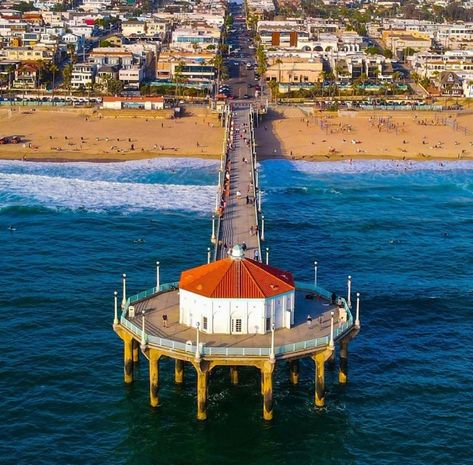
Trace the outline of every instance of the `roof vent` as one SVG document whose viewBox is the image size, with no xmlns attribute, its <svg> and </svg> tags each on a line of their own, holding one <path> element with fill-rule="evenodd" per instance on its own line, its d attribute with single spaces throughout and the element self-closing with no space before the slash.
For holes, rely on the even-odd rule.
<svg viewBox="0 0 473 465">
<path fill-rule="evenodd" d="M 235 244 L 237 245 L 234 245 L 231 251 L 230 256 L 233 259 L 240 259 L 244 257 L 244 251 L 243 247 L 239 244 Z"/>
</svg>

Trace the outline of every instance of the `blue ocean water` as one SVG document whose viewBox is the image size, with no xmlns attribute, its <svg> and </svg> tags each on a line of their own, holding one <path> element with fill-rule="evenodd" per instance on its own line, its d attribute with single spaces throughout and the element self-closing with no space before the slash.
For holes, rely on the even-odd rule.
<svg viewBox="0 0 473 465">
<path fill-rule="evenodd" d="M 349 384 L 340 387 L 335 370 L 327 369 L 327 407 L 317 411 L 313 406 L 313 365 L 304 360 L 299 386 L 290 386 L 286 366 L 279 366 L 275 376 L 275 420 L 270 424 L 263 423 L 258 374 L 251 369 L 241 370 L 239 386 L 230 386 L 228 372 L 219 369 L 210 382 L 209 420 L 203 424 L 195 420 L 195 376 L 188 370 L 184 387 L 173 385 L 173 366 L 169 360 L 161 364 L 161 407 L 155 411 L 148 407 L 147 365 L 142 362 L 132 387 L 122 382 L 122 344 L 112 330 L 113 291 L 120 287 L 121 272 L 128 273 L 130 293 L 154 286 L 154 261 L 161 260 L 163 281 L 177 280 L 181 269 L 205 262 L 210 230 L 210 217 L 218 165 L 215 161 L 165 159 L 105 165 L 0 162 L 0 308 L 2 312 L 0 347 L 0 455 L 2 464 L 137 464 L 419 464 L 471 463 L 473 350 L 471 343 L 473 283 L 473 165 L 468 163 L 411 165 L 386 162 L 322 163 L 267 161 L 261 164 L 267 234 L 272 264 L 292 270 L 298 279 L 312 279 L 314 259 L 319 262 L 319 281 L 327 288 L 343 293 L 348 273 L 353 276 L 354 290 L 362 292 L 362 331 L 349 347 Z"/>
</svg>

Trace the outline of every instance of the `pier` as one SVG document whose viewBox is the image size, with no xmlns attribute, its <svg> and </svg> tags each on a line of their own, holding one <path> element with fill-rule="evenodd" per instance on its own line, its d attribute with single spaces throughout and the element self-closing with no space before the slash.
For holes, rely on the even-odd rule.
<svg viewBox="0 0 473 465">
<path fill-rule="evenodd" d="M 226 109 L 224 115 L 225 133 L 217 185 L 210 241 L 214 249 L 209 248 L 207 263 L 182 273 L 180 282 L 160 284 L 158 263 L 156 286 L 133 296 L 126 296 L 126 274 L 122 281 L 121 310 L 117 291 L 114 297 L 114 330 L 124 342 L 124 383 L 133 383 L 134 364 L 138 361 L 140 351 L 149 362 L 150 405 L 159 406 L 159 361 L 163 356 L 175 360 L 175 383 L 184 383 L 184 371 L 192 367 L 197 373 L 197 420 L 207 419 L 207 392 L 210 372 L 218 366 L 228 366 L 230 383 L 238 384 L 238 366 L 253 366 L 261 375 L 262 415 L 265 420 L 273 419 L 273 374 L 276 364 L 287 364 L 291 384 L 299 383 L 299 359 L 310 357 L 314 363 L 314 403 L 317 408 L 325 406 L 325 365 L 328 359 L 334 360 L 337 345 L 339 349 L 339 383 L 344 384 L 348 381 L 348 344 L 360 329 L 360 294 L 352 294 L 352 279 L 348 276 L 346 296 L 337 296 L 318 285 L 316 263 L 313 282 L 293 282 L 291 273 L 272 268 L 264 241 L 264 222 L 261 191 L 257 166 L 253 125 L 256 119 L 251 104 L 239 104 Z M 262 319 L 250 321 L 250 316 L 237 317 L 240 299 L 226 299 L 223 293 L 230 292 L 253 292 L 267 292 L 264 299 L 247 299 L 248 302 L 266 302 Z M 201 313 L 208 302 L 212 305 L 210 313 Z M 190 304 L 184 302 L 190 295 L 192 300 Z M 218 331 L 218 324 L 226 327 Z M 261 282 L 253 277 L 260 276 Z"/>
</svg>

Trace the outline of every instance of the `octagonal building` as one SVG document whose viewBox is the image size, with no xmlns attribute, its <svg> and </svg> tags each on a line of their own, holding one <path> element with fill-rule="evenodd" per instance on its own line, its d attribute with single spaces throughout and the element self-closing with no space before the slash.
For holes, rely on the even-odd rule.
<svg viewBox="0 0 473 465">
<path fill-rule="evenodd" d="M 184 325 L 195 327 L 198 323 L 202 331 L 211 334 L 264 334 L 271 330 L 271 322 L 274 322 L 275 329 L 290 328 L 294 321 L 295 288 L 292 274 L 245 257 L 241 245 L 235 245 L 227 258 L 184 271 L 181 275 L 179 286 L 179 322 Z"/>
</svg>

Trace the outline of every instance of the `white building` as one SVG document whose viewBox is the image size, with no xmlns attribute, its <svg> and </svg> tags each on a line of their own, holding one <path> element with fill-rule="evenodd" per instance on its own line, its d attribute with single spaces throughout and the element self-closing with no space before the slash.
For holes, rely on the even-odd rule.
<svg viewBox="0 0 473 465">
<path fill-rule="evenodd" d="M 271 330 L 273 323 L 275 328 L 290 328 L 294 321 L 295 289 L 292 274 L 244 257 L 243 249 L 236 244 L 228 258 L 220 260 L 185 271 L 181 275 L 179 286 L 180 323 L 194 328 L 198 322 L 201 330 L 207 333 L 234 334 L 264 334 Z"/>
</svg>

